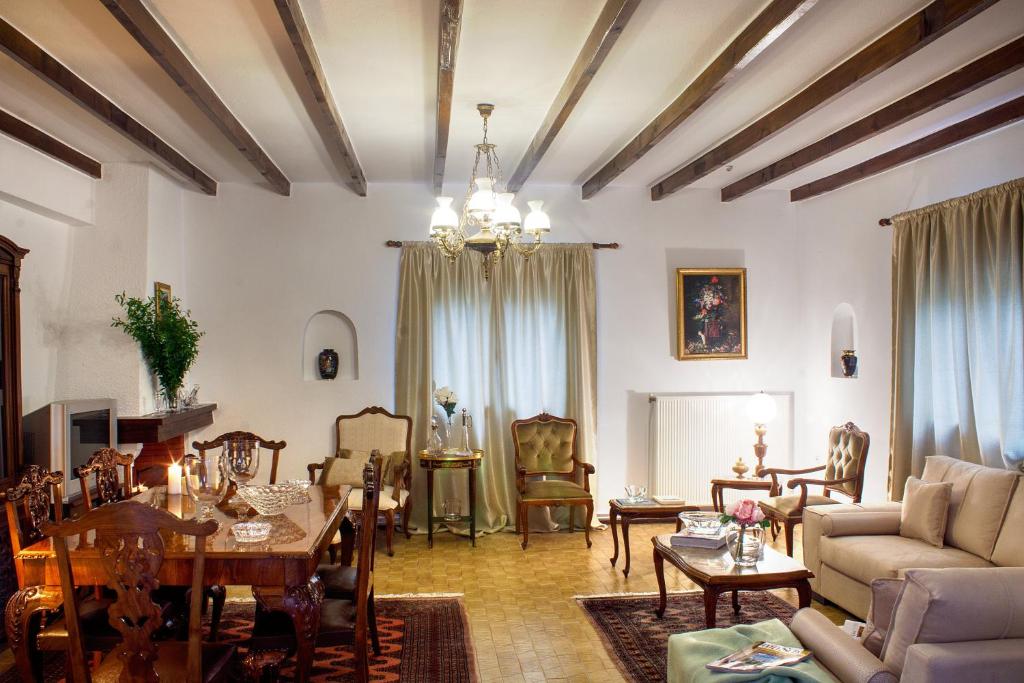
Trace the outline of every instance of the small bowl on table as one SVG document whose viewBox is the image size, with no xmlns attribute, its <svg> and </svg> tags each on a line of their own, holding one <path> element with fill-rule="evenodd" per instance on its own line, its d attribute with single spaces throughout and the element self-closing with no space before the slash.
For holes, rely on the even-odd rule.
<svg viewBox="0 0 1024 683">
<path fill-rule="evenodd" d="M 234 523 L 231 528 L 232 533 L 237 543 L 257 543 L 265 541 L 269 538 L 272 528 L 272 524 L 264 521 L 249 521 Z"/>
<path fill-rule="evenodd" d="M 720 532 L 723 526 L 720 513 L 712 512 L 691 511 L 689 512 L 681 512 L 678 516 L 682 522 L 684 530 L 689 534 L 703 536 L 717 536 Z"/>
</svg>

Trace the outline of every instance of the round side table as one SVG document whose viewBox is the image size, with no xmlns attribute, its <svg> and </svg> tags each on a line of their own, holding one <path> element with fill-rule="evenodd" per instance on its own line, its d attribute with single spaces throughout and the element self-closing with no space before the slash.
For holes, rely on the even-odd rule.
<svg viewBox="0 0 1024 683">
<path fill-rule="evenodd" d="M 484 451 L 474 448 L 472 455 L 465 455 L 445 453 L 434 455 L 429 453 L 425 450 L 420 451 L 418 455 L 420 467 L 426 471 L 427 481 L 427 532 L 428 548 L 432 548 L 433 540 L 433 525 L 437 522 L 468 521 L 470 526 L 470 535 L 471 543 L 475 548 L 476 518 L 476 474 L 480 467 Z M 469 514 L 461 516 L 457 519 L 434 515 L 433 499 L 434 481 L 434 473 L 439 470 L 466 470 L 468 480 Z"/>
</svg>

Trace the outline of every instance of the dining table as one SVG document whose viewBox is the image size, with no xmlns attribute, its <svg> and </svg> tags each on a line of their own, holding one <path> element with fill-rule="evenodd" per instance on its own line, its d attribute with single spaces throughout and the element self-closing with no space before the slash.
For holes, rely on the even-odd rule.
<svg viewBox="0 0 1024 683">
<path fill-rule="evenodd" d="M 309 486 L 307 501 L 290 505 L 280 514 L 262 517 L 225 503 L 213 508 L 212 516 L 220 525 L 216 533 L 206 538 L 204 586 L 250 586 L 256 602 L 263 609 L 283 612 L 291 618 L 296 633 L 295 681 L 309 681 L 325 590 L 315 571 L 325 550 L 332 541 L 348 509 L 349 486 Z M 6 610 L 5 627 L 20 675 L 25 681 L 34 679 L 29 631 L 34 613 L 58 609 L 63 603 L 58 565 L 52 539 L 46 538 L 24 549 L 14 559 L 26 587 L 13 595 Z M 157 577 L 161 586 L 191 586 L 195 556 L 195 538 L 166 531 L 161 533 L 164 544 L 164 558 Z M 76 586 L 104 586 L 109 581 L 98 550 L 92 544 L 92 532 L 68 539 L 73 578 Z M 196 504 L 188 495 L 170 495 L 163 485 L 139 492 L 131 499 L 166 509 L 188 520 L 196 516 Z M 270 536 L 263 542 L 237 542 L 230 527 L 239 520 L 239 514 L 251 521 L 263 521 L 271 523 Z"/>
</svg>

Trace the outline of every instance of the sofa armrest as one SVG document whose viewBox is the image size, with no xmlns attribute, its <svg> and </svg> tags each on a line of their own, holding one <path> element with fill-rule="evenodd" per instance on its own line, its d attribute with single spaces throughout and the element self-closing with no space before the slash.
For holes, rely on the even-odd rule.
<svg viewBox="0 0 1024 683">
<path fill-rule="evenodd" d="M 825 514 L 821 522 L 821 535 L 832 537 L 862 535 L 899 535 L 901 515 L 899 510 L 895 511 L 866 512 L 857 512 L 833 515 Z"/>
<path fill-rule="evenodd" d="M 899 679 L 891 672 L 886 670 L 882 661 L 866 650 L 859 642 L 842 631 L 821 613 L 809 608 L 798 610 L 791 624 L 790 628 L 804 646 L 812 652 L 817 661 L 843 683 L 896 683 Z"/>
<path fill-rule="evenodd" d="M 1024 639 L 1004 639 L 984 641 L 968 641 L 952 643 L 919 643 L 908 648 L 901 683 L 922 683 L 938 681 L 1002 681 L 1019 680 L 1022 670 L 1022 653 L 1024 649 Z"/>
</svg>

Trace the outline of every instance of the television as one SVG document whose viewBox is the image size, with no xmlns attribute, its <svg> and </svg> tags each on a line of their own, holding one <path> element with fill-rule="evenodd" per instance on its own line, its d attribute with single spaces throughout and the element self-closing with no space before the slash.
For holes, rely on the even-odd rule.
<svg viewBox="0 0 1024 683">
<path fill-rule="evenodd" d="M 24 416 L 23 421 L 24 447 L 24 463 L 41 465 L 52 471 L 63 471 L 65 476 L 65 502 L 69 502 L 69 492 L 73 489 L 77 492 L 78 486 L 71 487 L 75 468 L 84 464 L 95 451 L 108 447 L 117 448 L 117 401 L 113 399 L 86 399 L 54 402 Z"/>
</svg>

